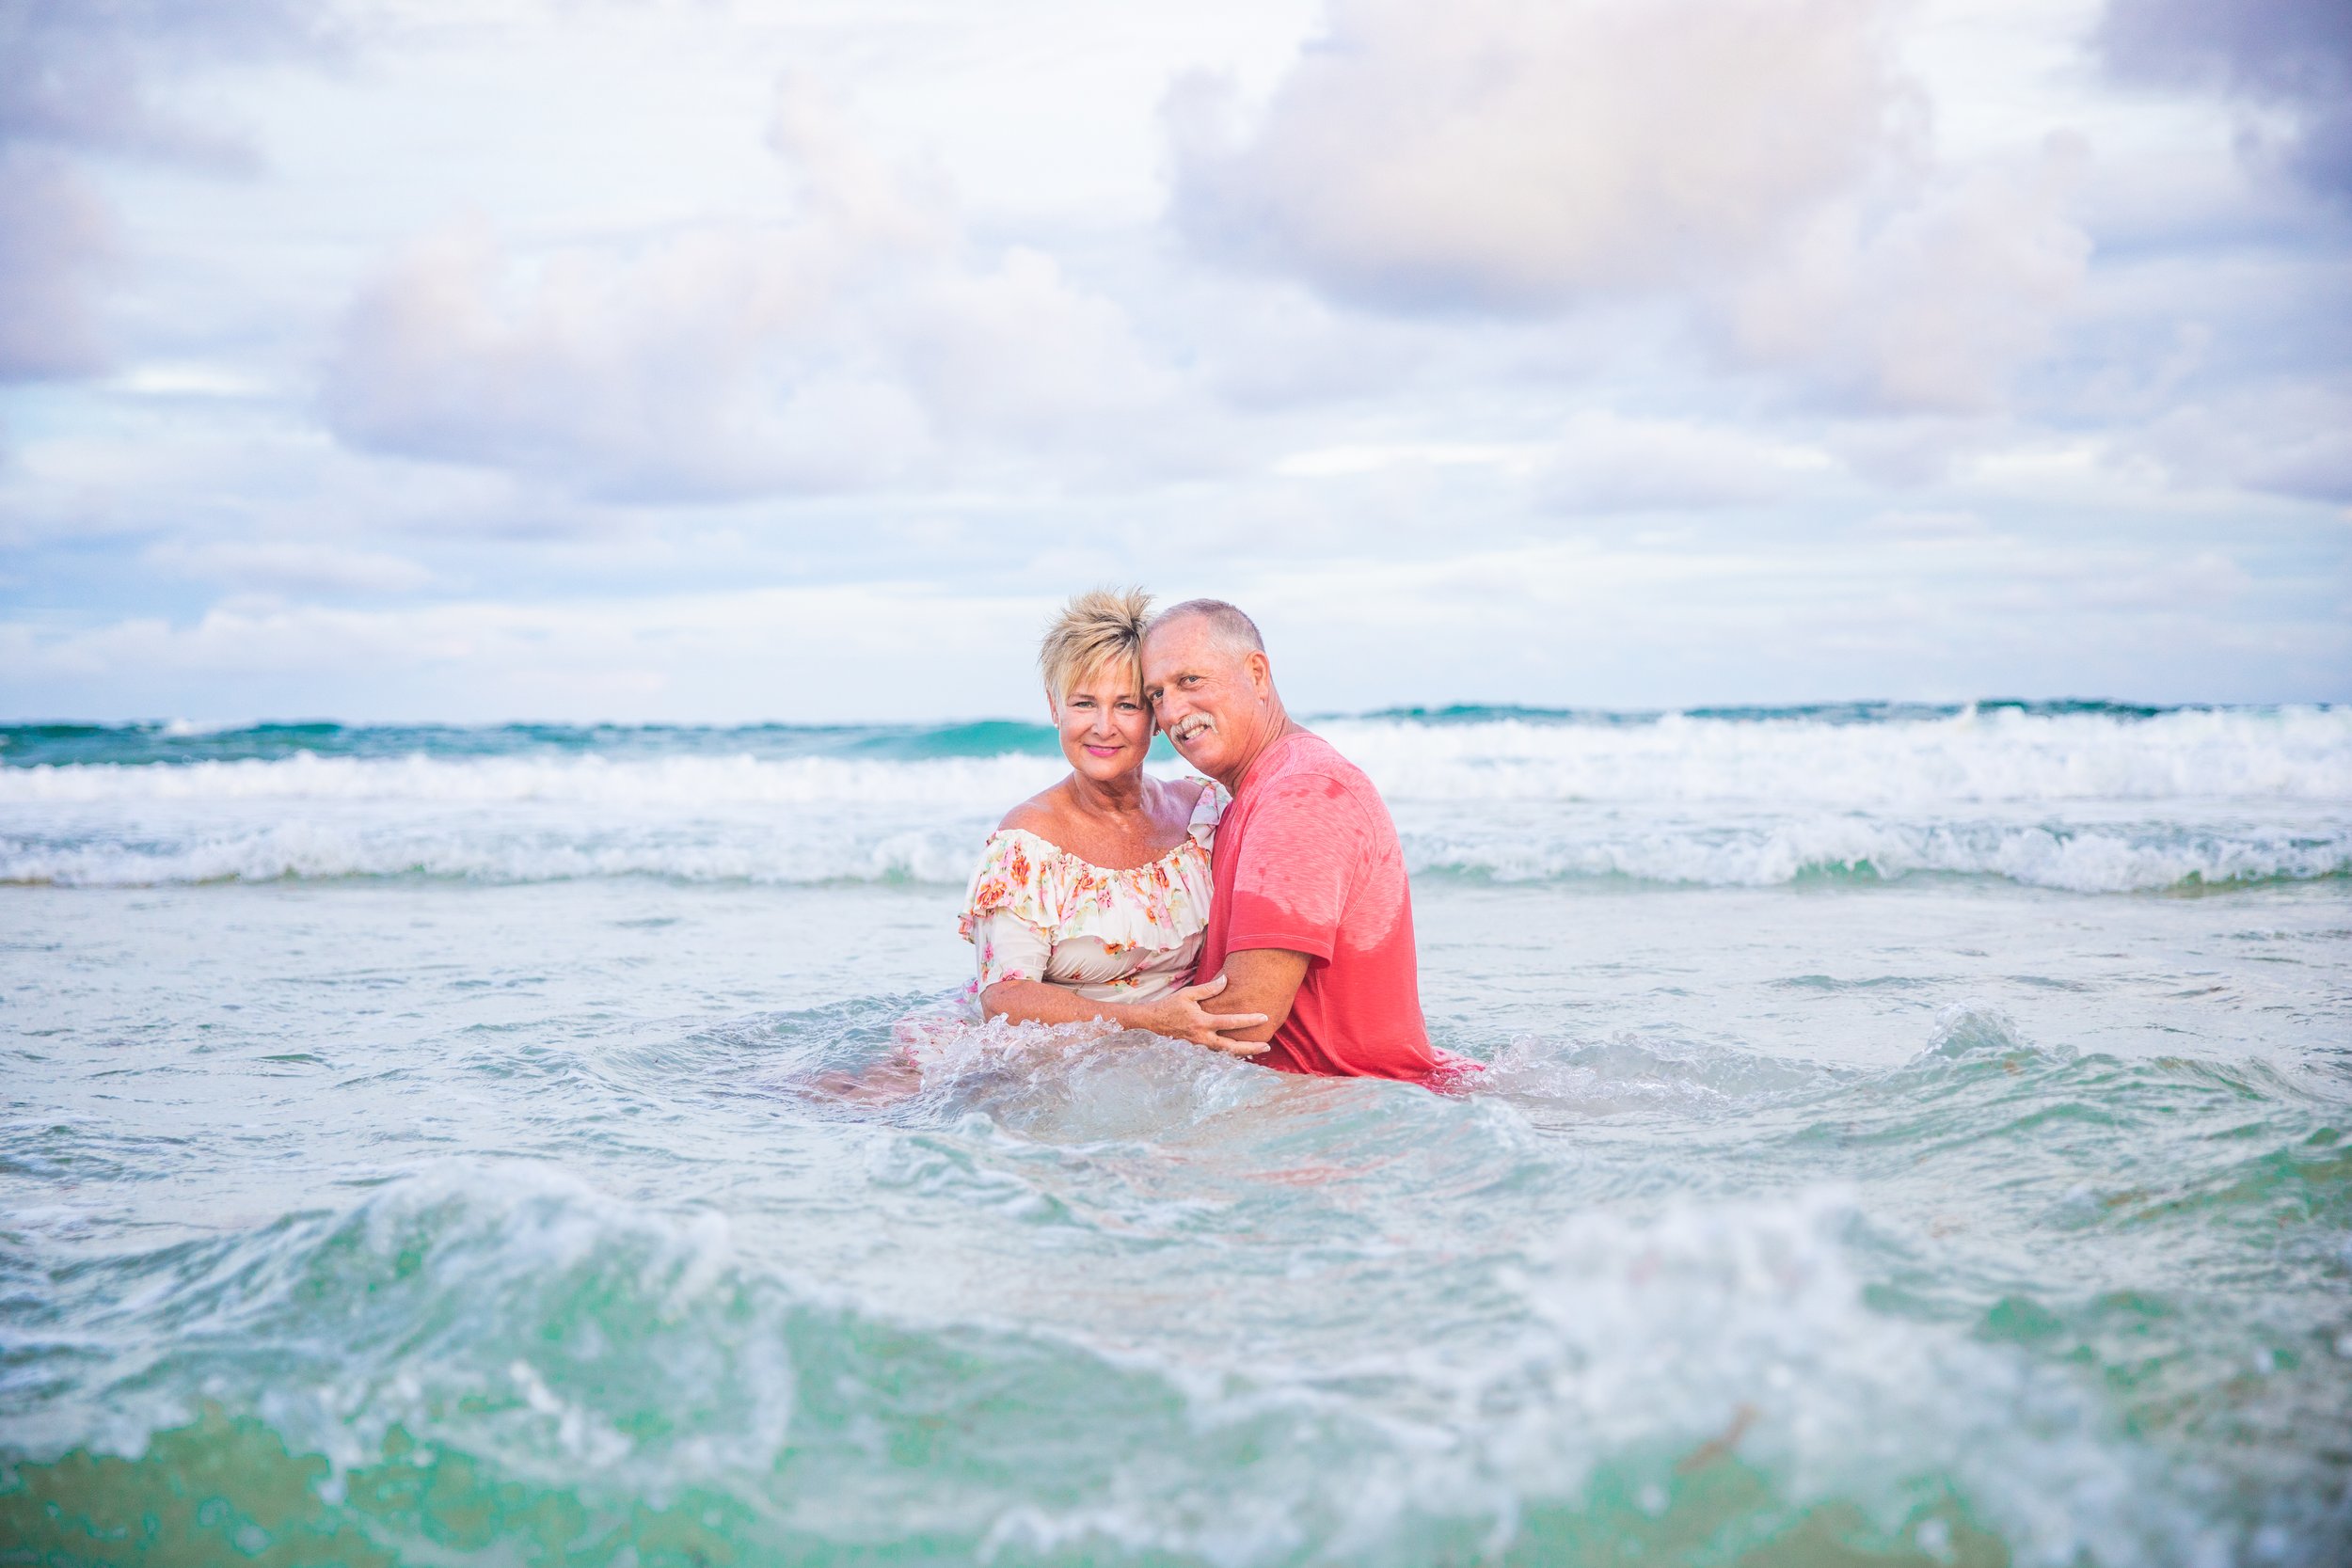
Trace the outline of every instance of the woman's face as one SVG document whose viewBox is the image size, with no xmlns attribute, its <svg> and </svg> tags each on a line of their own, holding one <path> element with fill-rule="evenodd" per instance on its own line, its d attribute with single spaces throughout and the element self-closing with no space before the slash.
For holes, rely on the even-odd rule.
<svg viewBox="0 0 2352 1568">
<path fill-rule="evenodd" d="M 1107 784 L 1142 768 L 1154 732 L 1151 712 L 1136 688 L 1135 668 L 1124 660 L 1113 660 L 1078 680 L 1053 709 L 1063 751 L 1074 770 L 1089 778 Z"/>
</svg>

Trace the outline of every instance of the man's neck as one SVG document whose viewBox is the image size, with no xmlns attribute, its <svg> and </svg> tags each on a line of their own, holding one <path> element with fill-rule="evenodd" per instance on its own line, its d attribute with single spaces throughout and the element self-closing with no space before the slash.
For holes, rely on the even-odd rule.
<svg viewBox="0 0 2352 1568">
<path fill-rule="evenodd" d="M 1269 723 L 1258 744 L 1252 748 L 1246 759 L 1217 780 L 1232 794 L 1238 795 L 1251 771 L 1263 757 L 1289 736 L 1304 733 L 1303 727 L 1292 721 L 1285 710 L 1279 707 L 1269 717 Z"/>
</svg>

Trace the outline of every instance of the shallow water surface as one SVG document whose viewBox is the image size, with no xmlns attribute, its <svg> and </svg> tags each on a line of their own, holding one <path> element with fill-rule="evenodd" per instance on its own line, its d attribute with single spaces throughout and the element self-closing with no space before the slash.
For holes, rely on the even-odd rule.
<svg viewBox="0 0 2352 1568">
<path fill-rule="evenodd" d="M 2352 1544 L 2352 883 L 2337 873 L 2087 892 L 2048 877 L 1933 872 L 1677 881 L 1419 863 L 1426 1011 L 1442 1043 L 1491 1064 L 1470 1093 L 1293 1079 L 1136 1035 L 931 1027 L 967 966 L 947 880 L 699 875 L 682 859 L 736 832 L 636 813 L 626 834 L 682 858 L 672 873 L 307 874 L 260 882 L 185 879 L 168 866 L 267 828 L 232 811 L 134 821 L 182 779 L 67 776 L 39 788 L 86 797 L 65 813 L 0 788 L 17 850 L 163 872 L 0 888 L 7 1118 L 0 1130 L 0 1562 L 2337 1563 Z M 2167 811 L 2324 841 L 2352 815 L 2310 792 Z M 435 814 L 413 800 L 354 829 L 524 854 L 471 797 Z M 1493 818 L 1396 787 L 1407 835 L 1473 841 Z M 1689 841 L 1777 812 L 1775 832 L 1816 808 L 1694 805 Z M 874 1070 L 905 1047 L 921 1069 L 902 1088 Z M 918 801 L 873 832 L 932 831 Z M 1602 833 L 1568 801 L 1559 834 Z"/>
</svg>

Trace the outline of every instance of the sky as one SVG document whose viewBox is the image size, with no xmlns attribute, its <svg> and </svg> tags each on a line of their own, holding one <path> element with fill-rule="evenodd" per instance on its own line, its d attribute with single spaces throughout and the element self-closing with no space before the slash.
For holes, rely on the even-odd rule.
<svg viewBox="0 0 2352 1568">
<path fill-rule="evenodd" d="M 1633 708 L 1999 695 L 2261 703 L 2352 700 L 2352 7 L 2317 0 L 0 0 L 0 718 L 818 721 L 1029 714 L 1037 633 L 1064 596 L 1101 584 L 1233 599 L 1258 618 L 1292 705 L 1315 712 L 1463 702 Z"/>
</svg>

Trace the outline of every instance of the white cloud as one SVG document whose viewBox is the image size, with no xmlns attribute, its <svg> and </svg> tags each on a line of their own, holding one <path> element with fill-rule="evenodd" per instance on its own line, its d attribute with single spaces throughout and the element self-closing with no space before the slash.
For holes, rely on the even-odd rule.
<svg viewBox="0 0 2352 1568">
<path fill-rule="evenodd" d="M 2152 422 L 2125 450 L 2152 458 L 2175 483 L 2260 491 L 2352 505 L 2352 388 L 2341 378 L 2324 381 L 2281 378 L 2267 384 L 2229 389 L 2210 398 L 2184 401 Z"/>
<path fill-rule="evenodd" d="M 73 376 L 97 370 L 105 363 L 91 290 L 98 274 L 115 258 L 115 227 L 111 215 L 60 159 L 0 143 L 0 382 Z"/>
<path fill-rule="evenodd" d="M 987 272 L 947 269 L 914 287 L 896 325 L 898 355 L 926 404 L 953 429 L 970 430 L 1016 441 L 1080 436 L 1103 429 L 1105 418 L 1142 415 L 1168 404 L 1177 394 L 1175 376 L 1146 355 L 1120 306 L 1072 287 L 1053 257 L 1030 247 L 1013 246 Z M 1138 422 L 1123 432 L 1132 440 L 1149 439 L 1149 427 Z"/>
<path fill-rule="evenodd" d="M 1422 442 L 1355 443 L 1308 450 L 1289 454 L 1275 463 L 1273 471 L 1281 477 L 1316 479 L 1372 474 L 1407 465 L 1440 467 L 1486 467 L 1522 474 L 1533 471 L 1543 460 L 1547 448 L 1534 443 Z"/>
<path fill-rule="evenodd" d="M 1287 479 L 1346 480 L 1377 475 L 1386 490 L 1394 493 L 1399 471 L 1481 470 L 1530 484 L 1540 505 L 1550 512 L 1595 515 L 1707 509 L 1772 501 L 1833 475 L 1838 467 L 1827 453 L 1804 444 L 1772 438 L 1734 427 L 1588 410 L 1571 417 L 1550 440 L 1506 442 L 1385 441 L 1350 443 L 1294 451 L 1274 464 L 1273 473 Z M 1375 520 L 1359 514 L 1354 521 L 1360 531 Z"/>
<path fill-rule="evenodd" d="M 1738 365 L 1791 372 L 1816 394 L 1883 409 L 1979 409 L 1999 402 L 2011 371 L 2045 351 L 2083 277 L 2090 244 L 2071 214 L 2075 176 L 2088 154 L 2078 138 L 2055 136 L 2039 160 L 1941 169 L 1929 153 L 1924 100 L 1892 63 L 1899 7 L 1876 0 L 1629 0 L 1565 6 L 1540 0 L 1479 0 L 1437 10 L 1404 0 L 1334 0 L 1327 37 L 1308 49 L 1254 119 L 1198 82 L 1171 103 L 1179 160 L 1174 217 L 1207 253 L 1304 277 L 1331 295 L 1391 310 L 1554 312 L 1618 298 L 1666 295 L 1686 304 Z"/>
<path fill-rule="evenodd" d="M 1711 272 L 1772 249 L 1795 214 L 1844 189 L 1896 144 L 1906 101 L 1887 64 L 1876 0 L 1610 0 L 1570 7 L 1549 0 L 1472 0 L 1438 8 L 1402 0 L 1333 0 L 1327 36 L 1308 47 L 1254 125 L 1240 126 L 1213 84 L 1195 83 L 1171 105 L 1179 150 L 1178 218 L 1205 249 L 1305 274 L 1334 293 L 1389 306 L 1552 307 L 1599 289 L 1639 288 Z"/>
<path fill-rule="evenodd" d="M 203 7 L 148 0 L 100 6 L 76 0 L 18 0 L 0 14 L 0 382 L 76 377 L 103 369 L 108 356 L 100 317 L 99 288 L 120 260 L 119 226 L 83 167 L 92 153 L 205 167 L 238 166 L 250 159 L 243 145 L 217 126 L 168 110 L 151 89 L 153 76 L 195 63 L 319 48 L 331 30 L 325 19 L 295 0 L 217 0 Z"/>
<path fill-rule="evenodd" d="M 2058 136 L 2025 167 L 1986 166 L 1934 183 L 1915 199 L 1875 217 L 1864 202 L 1840 203 L 1817 213 L 1787 253 L 1729 293 L 1725 324 L 1739 357 L 1749 362 L 1807 366 L 1830 388 L 1873 407 L 1969 412 L 1999 407 L 2010 372 L 2045 349 L 2086 276 L 2092 245 L 2068 211 L 2087 150 L 2076 138 Z"/>
<path fill-rule="evenodd" d="M 1825 453 L 1800 444 L 1776 441 L 1733 427 L 1710 427 L 1685 421 L 1629 419 L 1604 413 L 1587 413 L 1572 419 L 1557 444 L 1542 483 L 1548 500 L 1558 509 L 1584 514 L 1729 506 L 1772 501 L 1828 474 L 1836 467 Z"/>
<path fill-rule="evenodd" d="M 921 411 L 838 337 L 840 320 L 830 311 L 839 262 L 787 227 L 723 226 L 664 239 L 628 256 L 586 250 L 555 255 L 532 267 L 509 255 L 485 223 L 472 222 L 421 241 L 358 294 L 328 370 L 326 411 L 342 438 L 375 451 L 529 472 L 575 488 L 623 498 L 737 496 L 772 489 L 836 489 L 883 478 L 928 442 Z"/>
<path fill-rule="evenodd" d="M 533 258 L 514 256 L 478 221 L 426 239 L 359 293 L 329 370 L 326 407 L 339 435 L 379 451 L 514 469 L 609 498 L 692 499 L 852 488 L 939 472 L 967 447 L 1055 451 L 1116 435 L 1141 448 L 1158 441 L 1152 421 L 1178 392 L 1176 379 L 1152 362 L 1115 303 L 1073 285 L 1051 256 L 1015 245 L 977 261 L 944 196 L 882 163 L 807 87 L 787 84 L 771 136 L 801 179 L 802 201 L 791 218 L 716 221 L 635 246 L 574 246 Z"/>
<path fill-rule="evenodd" d="M 246 398 L 270 391 L 269 382 L 254 373 L 230 365 L 185 362 L 157 361 L 126 367 L 111 378 L 112 388 L 135 396 L 160 398 Z"/>
<path fill-rule="evenodd" d="M 297 542 L 223 542 L 198 544 L 165 542 L 150 547 L 141 558 L 148 565 L 181 575 L 251 589 L 310 593 L 401 594 L 425 587 L 434 575 L 419 562 L 389 554 Z"/>
<path fill-rule="evenodd" d="M 1030 689 L 1035 630 L 1051 610 L 1047 597 L 945 597 L 907 585 L 871 584 L 516 603 L 480 599 L 370 610 L 230 600 L 185 625 L 140 615 L 66 628 L 27 620 L 0 621 L 0 703 L 12 712 L 107 713 L 116 717 L 220 711 L 221 691 L 243 693 L 246 713 L 454 720 L 657 718 L 686 721 L 924 719 L 1004 709 Z"/>
</svg>

